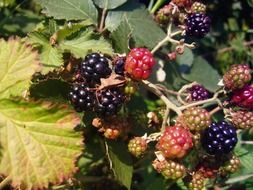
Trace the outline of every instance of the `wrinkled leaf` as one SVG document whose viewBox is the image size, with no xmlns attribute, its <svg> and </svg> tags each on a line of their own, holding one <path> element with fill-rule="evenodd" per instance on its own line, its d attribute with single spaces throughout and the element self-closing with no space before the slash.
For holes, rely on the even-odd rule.
<svg viewBox="0 0 253 190">
<path fill-rule="evenodd" d="M 103 8 L 108 9 L 114 9 L 118 7 L 128 1 L 126 0 L 94 0 L 94 3 L 99 6 L 99 7 L 103 9 Z"/>
<path fill-rule="evenodd" d="M 97 24 L 97 15 L 98 17 L 97 11 L 92 1 L 93 0 L 39 0 L 40 3 L 44 9 L 43 12 L 44 13 L 48 16 L 52 16 L 56 19 L 75 20 L 82 20 L 89 19 L 93 21 L 93 24 Z"/>
<path fill-rule="evenodd" d="M 11 96 L 11 95 L 16 96 L 21 96 L 24 91 L 28 90 L 30 83 L 31 78 L 34 73 L 40 70 L 40 67 L 38 59 L 38 55 L 36 51 L 33 51 L 31 47 L 21 42 L 20 39 L 14 39 L 14 38 L 7 41 L 0 39 L 0 98 L 7 98 Z"/>
<path fill-rule="evenodd" d="M 0 100 L 0 136 L 1 152 L 0 173 L 11 177 L 12 184 L 20 186 L 24 189 L 47 187 L 49 183 L 56 183 L 72 176 L 73 172 L 76 170 L 75 165 L 76 158 L 82 153 L 82 135 L 79 133 L 74 131 L 73 128 L 80 123 L 80 119 L 67 105 L 54 105 L 50 102 L 38 103 L 27 102 L 20 100 L 5 100 Z"/>
<path fill-rule="evenodd" d="M 112 55 L 113 51 L 111 45 L 102 37 L 101 37 L 93 32 L 88 30 L 84 32 L 79 36 L 75 38 L 69 40 L 65 40 L 60 43 L 60 48 L 66 51 L 68 51 L 72 53 L 78 58 L 83 57 L 89 52 L 100 52 L 106 54 Z"/>
</svg>

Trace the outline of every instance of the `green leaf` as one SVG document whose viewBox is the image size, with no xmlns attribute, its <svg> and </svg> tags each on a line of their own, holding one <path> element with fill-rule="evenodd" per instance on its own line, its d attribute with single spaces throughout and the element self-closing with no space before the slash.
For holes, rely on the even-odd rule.
<svg viewBox="0 0 253 190">
<path fill-rule="evenodd" d="M 62 50 L 68 51 L 74 54 L 77 58 L 81 58 L 85 56 L 88 52 L 90 52 L 94 51 L 99 52 L 106 54 L 111 55 L 113 54 L 113 50 L 110 44 L 103 38 L 91 31 L 85 30 L 87 31 L 82 32 L 80 36 L 74 38 L 69 40 L 65 40 L 60 43 L 59 45 Z"/>
<path fill-rule="evenodd" d="M 151 49 L 152 48 L 160 41 L 166 36 L 166 35 L 158 25 L 153 20 L 153 19 L 147 10 L 139 4 L 134 1 L 130 1 L 117 9 L 110 11 L 109 12 L 107 16 L 106 22 L 106 26 L 104 26 L 112 32 L 119 26 L 122 21 L 124 21 L 128 23 L 132 32 L 132 36 L 134 40 L 136 43 L 135 45 L 140 47 L 141 46 L 145 46 Z"/>
<path fill-rule="evenodd" d="M 43 14 L 44 12 L 47 16 L 51 16 L 56 19 L 75 20 L 83 20 L 88 19 L 92 20 L 93 24 L 97 25 L 97 20 L 98 14 L 96 9 L 92 1 L 93 0 L 39 0 L 40 3 L 44 9 L 43 10 Z"/>
<path fill-rule="evenodd" d="M 126 0 L 94 0 L 94 3 L 99 6 L 99 7 L 103 9 L 108 9 L 106 10 L 110 9 L 114 9 L 118 7 L 128 1 Z"/>
<path fill-rule="evenodd" d="M 112 38 L 115 51 L 119 53 L 127 53 L 129 50 L 129 43 L 131 32 L 131 30 L 129 24 L 124 20 L 116 30 L 112 32 L 111 37 Z"/>
<path fill-rule="evenodd" d="M 112 168 L 114 172 L 116 179 L 124 185 L 130 190 L 131 186 L 133 170 L 132 162 L 131 157 L 127 150 L 127 148 L 124 143 L 117 141 L 118 142 L 108 141 L 106 142 L 106 146 L 108 146 L 108 150 L 107 155 L 108 153 L 108 158 L 111 164 L 112 164 Z"/>
<path fill-rule="evenodd" d="M 73 128 L 80 123 L 80 119 L 74 111 L 65 105 L 55 105 L 50 102 L 28 102 L 21 100 L 12 100 L 2 99 L 0 102 L 0 135 L 1 153 L 2 157 L 0 163 L 0 173 L 6 176 L 10 176 L 13 185 L 18 185 L 24 189 L 42 189 L 42 187 L 48 187 L 48 183 L 58 183 L 65 179 L 71 178 L 76 169 L 74 164 L 77 158 L 82 152 L 82 134 L 74 131 Z"/>
<path fill-rule="evenodd" d="M 16 96 L 20 96 L 29 88 L 30 84 L 30 79 L 34 73 L 40 70 L 40 64 L 39 66 L 38 56 L 37 52 L 33 51 L 31 47 L 26 44 L 22 43 L 20 39 L 11 38 L 7 41 L 0 39 L 0 98 L 7 98 L 11 96 L 11 95 Z"/>
<path fill-rule="evenodd" d="M 62 53 L 56 48 L 51 46 L 52 45 L 47 45 L 43 47 L 42 50 L 40 57 L 41 63 L 42 61 L 43 67 L 41 73 L 43 74 L 47 74 L 49 72 L 54 70 L 55 69 L 59 68 L 64 65 L 63 57 Z"/>
<path fill-rule="evenodd" d="M 212 67 L 206 60 L 201 57 L 198 57 L 194 59 L 193 65 L 189 73 L 186 73 L 183 75 L 185 79 L 192 81 L 195 81 L 205 86 L 208 90 L 213 91 L 214 91 L 219 88 L 218 87 L 217 85 L 219 81 L 221 78 L 217 71 L 213 68 Z"/>
</svg>

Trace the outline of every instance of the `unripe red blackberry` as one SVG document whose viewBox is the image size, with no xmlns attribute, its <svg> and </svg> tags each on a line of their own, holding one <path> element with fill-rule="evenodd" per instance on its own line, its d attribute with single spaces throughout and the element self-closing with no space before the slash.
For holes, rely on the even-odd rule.
<svg viewBox="0 0 253 190">
<path fill-rule="evenodd" d="M 192 0 L 172 0 L 172 4 L 173 3 L 179 7 L 183 8 L 187 8 L 191 6 L 192 2 Z"/>
<path fill-rule="evenodd" d="M 188 190 L 203 190 L 203 189 L 205 186 L 205 178 L 200 174 L 202 173 L 197 173 L 199 172 L 195 173 L 192 177 L 191 181 L 187 184 Z"/>
<path fill-rule="evenodd" d="M 250 82 L 251 78 L 251 71 L 248 65 L 242 64 L 238 65 L 232 65 L 229 70 L 225 73 L 223 77 L 223 81 L 224 85 L 227 89 L 232 90 L 243 88 L 244 86 Z"/>
<path fill-rule="evenodd" d="M 230 121 L 233 123 L 236 128 L 241 129 L 248 129 L 253 127 L 253 112 L 247 111 L 243 111 L 243 110 L 241 111 L 237 111 L 230 113 L 231 117 Z"/>
<path fill-rule="evenodd" d="M 252 110 L 253 110 L 253 86 L 245 86 L 244 88 L 234 91 L 232 95 L 231 102 L 237 106 L 244 108 L 246 108 Z"/>
<path fill-rule="evenodd" d="M 136 137 L 132 139 L 131 139 L 128 144 L 128 149 L 130 153 L 136 157 L 138 157 L 142 156 L 145 152 L 147 148 L 147 140 L 144 138 L 140 137 Z"/>
<path fill-rule="evenodd" d="M 203 38 L 210 30 L 210 26 L 211 22 L 210 18 L 206 15 L 201 13 L 193 13 L 189 15 L 186 20 L 186 35 L 195 37 L 199 38 Z"/>
<path fill-rule="evenodd" d="M 160 161 L 157 159 L 155 160 L 154 160 L 152 165 L 157 172 L 162 174 L 165 178 L 169 179 L 176 180 L 185 176 L 186 172 L 186 167 L 185 169 L 184 165 L 177 163 L 171 160 L 166 160 Z"/>
<path fill-rule="evenodd" d="M 211 123 L 211 117 L 208 111 L 202 108 L 198 107 L 191 107 L 183 111 L 183 114 L 178 118 L 178 122 L 181 123 L 192 131 L 201 131 L 208 127 Z"/>
<path fill-rule="evenodd" d="M 198 101 L 205 100 L 209 98 L 210 98 L 210 92 L 203 86 L 199 84 L 195 84 L 197 85 L 194 85 L 186 90 L 188 91 L 186 92 L 189 92 L 190 96 L 188 97 L 189 101 Z"/>
<path fill-rule="evenodd" d="M 149 78 L 150 74 L 151 76 L 152 69 L 155 64 L 155 61 L 152 54 L 148 49 L 144 48 L 133 48 L 127 56 L 125 64 L 125 70 L 130 76 L 132 78 L 136 80 L 140 80 Z"/>
<path fill-rule="evenodd" d="M 176 158 L 181 158 L 185 156 L 193 146 L 192 138 L 192 134 L 186 129 L 180 126 L 174 126 L 172 127 L 167 127 L 162 135 L 159 140 L 156 146 L 157 149 L 160 150 L 165 158 L 173 159 Z"/>
<path fill-rule="evenodd" d="M 192 14 L 193 13 L 205 13 L 206 11 L 206 5 L 202 4 L 204 3 L 198 2 L 194 2 L 191 7 Z"/>
<path fill-rule="evenodd" d="M 239 170 L 240 166 L 240 161 L 238 157 L 237 159 L 237 157 L 233 155 L 231 159 L 227 162 L 225 164 L 220 170 L 221 174 L 225 175 L 226 174 L 230 173 L 234 173 Z"/>
</svg>

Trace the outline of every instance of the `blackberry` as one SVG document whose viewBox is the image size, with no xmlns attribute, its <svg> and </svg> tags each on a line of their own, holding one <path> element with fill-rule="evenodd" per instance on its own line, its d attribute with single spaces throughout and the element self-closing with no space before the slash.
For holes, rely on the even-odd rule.
<svg viewBox="0 0 253 190">
<path fill-rule="evenodd" d="M 201 173 L 195 173 L 192 177 L 191 181 L 187 184 L 188 189 L 191 190 L 202 190 L 205 186 L 205 179 L 202 175 Z"/>
<path fill-rule="evenodd" d="M 69 93 L 69 97 L 70 101 L 74 107 L 76 111 L 80 112 L 83 111 L 92 110 L 95 102 L 95 98 L 94 93 L 89 87 L 84 84 L 73 84 L 73 85 Z"/>
<path fill-rule="evenodd" d="M 199 38 L 203 38 L 210 30 L 210 27 L 211 21 L 209 17 L 202 13 L 193 13 L 188 16 L 186 20 L 186 35 L 195 37 Z"/>
<path fill-rule="evenodd" d="M 240 107 L 246 108 L 252 110 L 253 110 L 253 86 L 248 86 L 248 85 L 243 88 L 238 90 L 237 90 L 233 92 L 231 102 L 236 105 Z"/>
<path fill-rule="evenodd" d="M 131 154 L 136 157 L 141 157 L 145 152 L 147 148 L 147 140 L 144 138 L 140 137 L 136 137 L 132 139 L 131 139 L 128 144 L 128 149 Z"/>
<path fill-rule="evenodd" d="M 248 129 L 253 127 L 253 112 L 241 110 L 242 111 L 238 111 L 232 112 L 230 113 L 231 117 L 231 119 L 230 119 L 232 123 L 233 123 L 236 128 L 241 129 Z"/>
<path fill-rule="evenodd" d="M 79 70 L 80 68 L 80 75 L 84 78 L 85 78 L 87 82 L 99 83 L 101 78 L 105 78 L 109 77 L 112 71 L 110 67 L 109 66 L 108 60 L 104 55 L 97 53 L 91 53 L 86 56 L 84 60 L 81 64 Z"/>
<path fill-rule="evenodd" d="M 116 60 L 115 65 L 115 69 L 114 70 L 116 74 L 124 76 L 124 70 L 125 72 L 124 67 L 126 58 L 124 57 L 120 57 Z"/>
<path fill-rule="evenodd" d="M 189 100 L 192 101 L 198 101 L 205 100 L 209 98 L 210 98 L 210 93 L 207 89 L 206 90 L 204 86 L 197 84 L 195 85 L 194 85 L 190 88 L 187 89 L 187 90 L 190 94 Z"/>
<path fill-rule="evenodd" d="M 217 122 L 215 122 L 210 125 L 204 132 L 202 139 L 202 143 L 203 147 L 209 154 L 214 155 L 222 154 L 226 154 L 232 151 L 235 146 L 237 142 L 237 139 L 236 128 L 232 125 L 224 121 L 216 123 Z"/>
<path fill-rule="evenodd" d="M 112 116 L 117 114 L 117 113 L 121 108 L 123 104 L 125 99 L 125 95 L 122 93 L 121 89 L 117 88 L 113 88 L 111 89 L 107 89 L 101 92 L 98 92 L 96 96 L 97 96 L 97 102 L 95 108 L 95 112 L 102 116 Z"/>
</svg>

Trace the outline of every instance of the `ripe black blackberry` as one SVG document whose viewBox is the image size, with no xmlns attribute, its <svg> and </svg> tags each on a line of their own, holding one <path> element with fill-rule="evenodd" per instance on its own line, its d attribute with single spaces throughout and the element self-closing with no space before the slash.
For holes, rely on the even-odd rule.
<svg viewBox="0 0 253 190">
<path fill-rule="evenodd" d="M 107 89 L 101 92 L 97 92 L 96 97 L 97 95 L 97 100 L 95 108 L 95 113 L 96 111 L 98 115 L 105 116 L 112 116 L 117 114 L 117 113 L 121 108 L 123 104 L 125 99 L 125 95 L 123 93 L 120 88 L 113 88 L 111 89 Z"/>
<path fill-rule="evenodd" d="M 210 98 L 210 92 L 201 85 L 197 84 L 195 85 L 194 85 L 190 88 L 187 89 L 187 90 L 190 94 L 189 100 L 192 101 L 196 101 L 205 100 L 209 98 Z"/>
<path fill-rule="evenodd" d="M 115 69 L 114 70 L 116 74 L 121 75 L 123 76 L 124 74 L 124 70 L 125 72 L 124 67 L 126 58 L 124 57 L 120 57 L 116 60 L 115 65 Z"/>
<path fill-rule="evenodd" d="M 237 142 L 237 139 L 236 128 L 232 125 L 224 121 L 216 123 L 217 122 L 215 122 L 210 125 L 204 132 L 202 139 L 202 143 L 203 147 L 209 154 L 213 155 L 226 154 L 233 150 Z"/>
<path fill-rule="evenodd" d="M 81 77 L 85 78 L 85 80 L 89 83 L 100 83 L 100 79 L 109 77 L 112 71 L 110 67 L 109 66 L 108 60 L 104 55 L 97 53 L 91 53 L 86 56 L 84 60 L 81 64 L 79 68 Z"/>
<path fill-rule="evenodd" d="M 69 93 L 69 97 L 70 101 L 74 107 L 77 112 L 87 111 L 88 110 L 92 110 L 94 106 L 95 102 L 95 98 L 94 93 L 88 86 L 84 84 L 76 83 L 75 85 L 74 83 Z"/>
<path fill-rule="evenodd" d="M 210 27 L 211 21 L 209 17 L 202 13 L 193 13 L 188 16 L 186 20 L 186 35 L 195 37 L 199 38 L 203 38 L 210 30 Z"/>
</svg>

